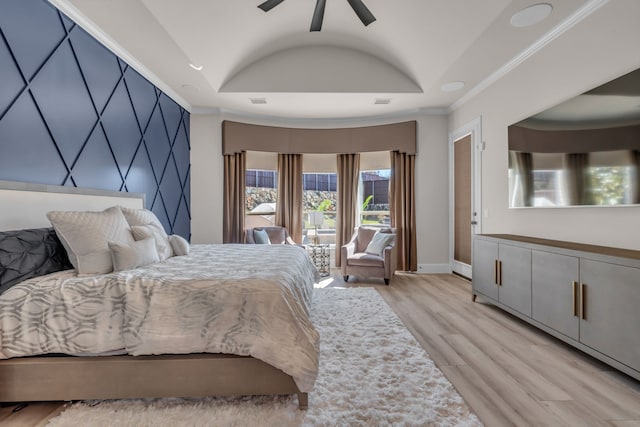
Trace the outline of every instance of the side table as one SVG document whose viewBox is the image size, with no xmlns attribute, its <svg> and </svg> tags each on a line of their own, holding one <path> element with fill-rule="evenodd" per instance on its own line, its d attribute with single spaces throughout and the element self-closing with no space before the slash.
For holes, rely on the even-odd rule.
<svg viewBox="0 0 640 427">
<path fill-rule="evenodd" d="M 307 251 L 312 261 L 316 267 L 322 277 L 330 276 L 330 244 L 311 244 L 306 246 Z"/>
</svg>

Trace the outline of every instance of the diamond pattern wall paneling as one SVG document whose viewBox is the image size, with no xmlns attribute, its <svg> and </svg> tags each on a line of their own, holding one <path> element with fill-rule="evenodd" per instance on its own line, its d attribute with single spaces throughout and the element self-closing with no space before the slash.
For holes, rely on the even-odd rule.
<svg viewBox="0 0 640 427">
<path fill-rule="evenodd" d="M 190 162 L 189 113 L 158 89 L 45 0 L 1 0 L 0 5 L 0 179 L 6 180 L 146 193 L 146 207 L 156 213 L 168 232 L 190 238 Z"/>
</svg>

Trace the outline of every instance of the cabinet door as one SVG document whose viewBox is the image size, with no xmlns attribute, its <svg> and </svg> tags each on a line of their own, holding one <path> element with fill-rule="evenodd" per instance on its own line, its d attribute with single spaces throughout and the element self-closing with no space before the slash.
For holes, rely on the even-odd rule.
<svg viewBox="0 0 640 427">
<path fill-rule="evenodd" d="M 580 275 L 584 293 L 584 318 L 580 322 L 580 341 L 584 344 L 609 356 L 614 359 L 635 369 L 640 371 L 640 269 L 590 260 L 580 259 Z"/>
<path fill-rule="evenodd" d="M 499 301 L 527 316 L 531 317 L 531 249 L 503 244 L 499 244 L 499 259 L 501 262 L 501 285 L 499 289 Z"/>
<path fill-rule="evenodd" d="M 477 292 L 494 299 L 498 301 L 498 287 L 495 281 L 495 264 L 498 259 L 498 243 L 478 239 L 474 239 L 473 258 L 473 265 L 472 280 L 474 293 Z"/>
<path fill-rule="evenodd" d="M 577 314 L 577 295 L 573 294 L 573 282 L 579 282 L 579 259 L 575 257 L 534 250 L 532 250 L 532 317 L 547 326 L 575 340 L 579 340 L 579 318 Z"/>
</svg>

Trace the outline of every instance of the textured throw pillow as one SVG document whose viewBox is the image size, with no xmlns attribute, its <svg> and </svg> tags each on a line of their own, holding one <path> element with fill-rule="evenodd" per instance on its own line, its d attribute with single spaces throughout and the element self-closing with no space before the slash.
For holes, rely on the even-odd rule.
<svg viewBox="0 0 640 427">
<path fill-rule="evenodd" d="M 130 228 L 124 216 L 118 207 L 112 207 L 102 211 L 52 211 L 47 213 L 47 217 L 50 221 L 68 254 L 71 263 L 79 274 L 103 274 L 113 271 L 113 266 L 108 244 L 109 241 L 124 244 L 130 244 L 135 241 Z"/>
<path fill-rule="evenodd" d="M 120 209 L 125 217 L 127 221 L 130 226 L 145 225 L 153 224 L 157 227 L 164 232 L 164 228 L 159 220 L 155 214 L 151 211 L 147 209 L 136 209 L 119 206 Z M 165 231 L 165 237 L 167 236 Z"/>
<path fill-rule="evenodd" d="M 255 244 L 271 244 L 267 231 L 263 229 L 259 230 L 254 228 L 253 232 Z"/>
<path fill-rule="evenodd" d="M 173 250 L 174 256 L 181 256 L 188 255 L 190 251 L 190 246 L 188 241 L 181 236 L 177 235 L 172 235 L 168 237 Z"/>
<path fill-rule="evenodd" d="M 147 238 L 147 239 L 136 241 L 129 245 L 112 242 L 108 242 L 108 245 L 112 259 L 114 271 L 120 271 L 129 270 L 140 267 L 160 261 L 156 247 L 154 238 Z"/>
<path fill-rule="evenodd" d="M 0 232 L 0 293 L 25 280 L 64 270 L 72 269 L 73 267 L 70 263 L 66 252 L 53 228 L 40 228 Z"/>
<path fill-rule="evenodd" d="M 157 252 L 160 258 L 160 261 L 163 261 L 172 256 L 173 256 L 173 251 L 169 239 L 164 230 L 153 224 L 149 224 L 147 225 L 132 225 L 131 228 L 133 235 L 136 241 L 151 238 L 155 241 Z"/>
<path fill-rule="evenodd" d="M 394 242 L 395 234 L 383 233 L 377 231 L 367 246 L 365 252 L 372 255 L 382 256 L 384 249 L 388 246 Z"/>
</svg>

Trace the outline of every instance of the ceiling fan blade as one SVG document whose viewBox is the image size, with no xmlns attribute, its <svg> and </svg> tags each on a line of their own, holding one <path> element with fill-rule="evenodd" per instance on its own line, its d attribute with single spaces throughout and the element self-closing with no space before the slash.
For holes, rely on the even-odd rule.
<svg viewBox="0 0 640 427">
<path fill-rule="evenodd" d="M 317 0 L 311 24 L 310 31 L 312 32 L 317 31 L 321 31 L 324 15 L 326 0 Z"/>
<path fill-rule="evenodd" d="M 268 0 L 257 6 L 265 12 L 267 12 L 284 1 L 285 0 Z"/>
<path fill-rule="evenodd" d="M 371 12 L 361 0 L 347 0 L 351 6 L 354 11 L 365 26 L 367 26 L 376 20 L 375 16 Z"/>
</svg>

